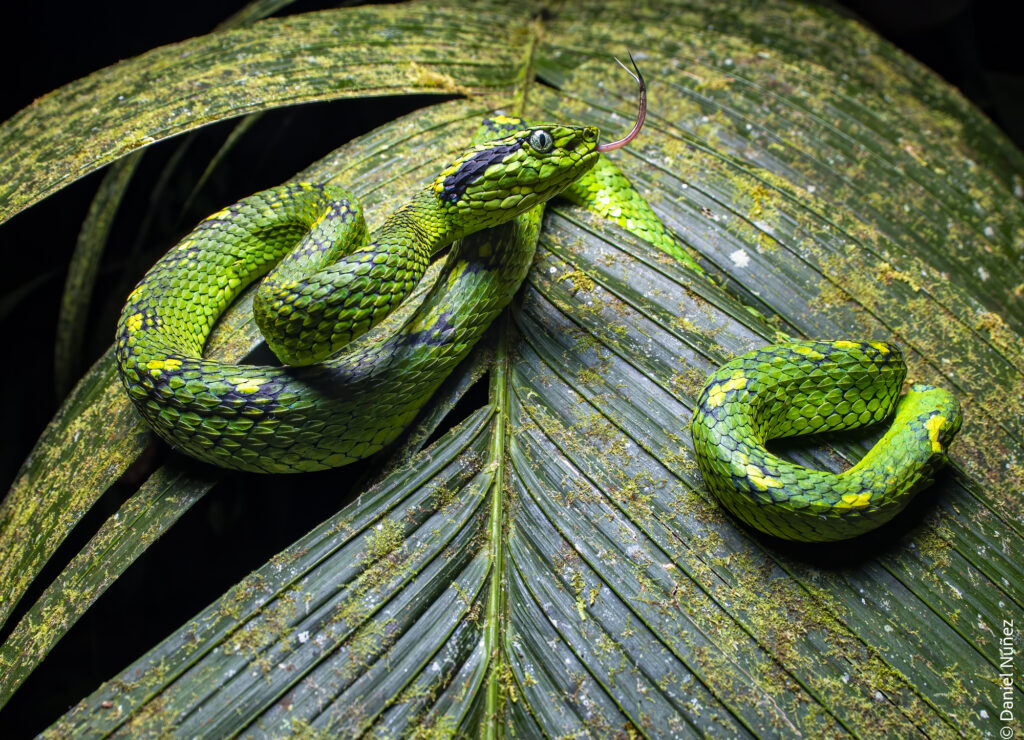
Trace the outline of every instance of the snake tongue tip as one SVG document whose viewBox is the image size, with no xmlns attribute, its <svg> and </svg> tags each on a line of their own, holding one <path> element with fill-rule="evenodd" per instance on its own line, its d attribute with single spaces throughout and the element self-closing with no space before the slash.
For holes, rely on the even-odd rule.
<svg viewBox="0 0 1024 740">
<path fill-rule="evenodd" d="M 637 81 L 639 88 L 639 99 L 637 119 L 631 131 L 622 139 L 606 144 L 600 144 L 595 148 L 599 152 L 608 152 L 623 147 L 634 139 L 639 133 L 645 120 L 647 99 L 646 92 L 646 83 L 630 52 L 629 57 L 635 71 L 630 70 L 622 61 L 616 58 L 617 62 Z"/>
</svg>

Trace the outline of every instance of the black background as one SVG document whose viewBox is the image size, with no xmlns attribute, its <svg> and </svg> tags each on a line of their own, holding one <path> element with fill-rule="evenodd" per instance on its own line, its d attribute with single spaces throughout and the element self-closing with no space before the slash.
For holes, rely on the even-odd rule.
<svg viewBox="0 0 1024 740">
<path fill-rule="evenodd" d="M 303 479 L 300 505 L 264 477 L 235 475 L 205 498 L 115 584 L 66 636 L 0 715 L 0 737 L 24 736 L 40 731 L 75 702 L 226 590 L 230 585 L 338 509 L 345 492 L 331 472 Z M 5 423 L 0 426 L 0 490 L 5 490 L 42 430 L 58 408 L 51 370 L 55 323 L 64 275 L 78 232 L 102 173 L 94 173 L 0 227 L 0 248 L 6 267 L 0 271 L 0 346 L 5 347 L 0 374 Z M 166 5 L 109 0 L 95 3 L 15 3 L 3 8 L 0 53 L 0 120 L 5 120 L 40 95 L 100 68 L 164 44 L 206 33 L 244 3 L 214 0 Z M 168 184 L 160 196 L 170 205 L 148 228 L 153 241 L 168 245 L 208 212 L 259 189 L 276 184 L 349 139 L 438 98 L 416 97 L 353 104 L 348 100 L 269 112 L 228 158 L 229 181 L 214 178 L 184 217 L 179 210 L 195 179 L 231 128 L 222 124 L 209 127 L 190 146 L 194 153 L 178 170 L 183 184 Z M 1019 31 L 997 0 L 848 0 L 847 5 L 871 26 L 959 87 L 1021 146 L 1024 142 L 1024 62 L 1019 52 Z M 122 207 L 100 281 L 82 370 L 109 346 L 118 308 L 124 296 L 123 276 L 149 253 L 131 255 L 147 202 L 136 187 Z M 124 499 L 126 492 L 115 487 L 73 533 L 39 581 L 48 582 Z M 176 146 L 171 141 L 151 149 L 136 176 L 136 183 L 156 183 Z M 297 13 L 335 5 L 299 1 L 283 12 Z M 18 610 L 0 636 L 5 637 L 22 612 Z M 34 588 L 22 602 L 30 605 L 40 592 Z M 153 455 L 167 454 L 156 446 Z"/>
</svg>

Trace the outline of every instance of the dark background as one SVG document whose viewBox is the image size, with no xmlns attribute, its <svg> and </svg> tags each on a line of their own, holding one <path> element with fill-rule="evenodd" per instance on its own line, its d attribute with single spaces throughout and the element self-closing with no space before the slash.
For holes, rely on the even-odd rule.
<svg viewBox="0 0 1024 740">
<path fill-rule="evenodd" d="M 302 506 L 291 506 L 278 478 L 234 475 L 208 495 L 114 585 L 66 636 L 0 715 L 0 738 L 38 733 L 71 705 L 226 590 L 230 585 L 338 509 L 344 493 L 331 472 L 303 480 Z M 126 291 L 123 274 L 140 275 L 138 263 L 152 260 L 141 241 L 169 244 L 210 211 L 247 194 L 278 183 L 351 138 L 438 98 L 412 97 L 354 105 L 348 100 L 269 112 L 228 156 L 229 181 L 214 177 L 184 215 L 180 209 L 202 169 L 230 131 L 230 125 L 214 124 L 195 136 L 171 183 L 159 179 L 181 142 L 165 142 L 149 150 L 134 179 L 136 184 L 122 207 L 100 278 L 82 370 L 109 347 L 114 321 Z M 0 491 L 6 489 L 37 437 L 58 408 L 52 372 L 53 334 L 66 266 L 102 172 L 92 174 L 0 227 L 0 246 L 7 266 L 0 273 L 0 345 L 5 348 L 0 368 L 4 422 L 0 427 Z M 208 32 L 245 3 L 214 0 L 167 5 L 108 0 L 95 3 L 17 3 L 4 8 L 0 68 L 6 71 L 0 84 L 0 120 L 4 120 L 43 94 L 102 67 L 161 45 Z M 956 85 L 1024 148 L 1024 58 L 1019 52 L 1019 31 L 996 0 L 846 0 L 846 9 Z M 128 494 L 116 486 L 68 539 L 39 580 L 48 583 Z M 337 3 L 299 1 L 282 12 L 305 12 Z M 154 192 L 165 205 L 149 223 L 142 220 Z M 0 635 L 2 640 L 21 616 L 19 609 Z M 30 605 L 41 591 L 33 588 L 22 602 Z"/>
</svg>

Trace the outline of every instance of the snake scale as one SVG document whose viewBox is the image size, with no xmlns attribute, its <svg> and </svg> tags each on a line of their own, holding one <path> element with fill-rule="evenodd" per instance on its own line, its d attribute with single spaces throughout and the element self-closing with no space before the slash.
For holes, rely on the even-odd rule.
<svg viewBox="0 0 1024 740">
<path fill-rule="evenodd" d="M 914 493 L 930 483 L 936 469 L 946 462 L 948 445 L 962 424 L 958 401 L 945 389 L 917 383 L 900 399 L 900 392 L 908 369 L 899 350 L 894 344 L 840 340 L 831 342 L 791 341 L 757 349 L 725 364 L 707 381 L 697 401 L 691 429 L 697 460 L 707 485 L 735 516 L 763 532 L 791 540 L 824 541 L 849 538 L 868 531 L 891 519 L 908 504 Z M 764 444 L 771 439 L 860 428 L 880 422 L 896 412 L 890 429 L 855 466 L 837 475 L 796 465 L 768 452 Z"/>
<path fill-rule="evenodd" d="M 257 193 L 208 217 L 152 267 L 126 301 L 117 329 L 116 356 L 121 379 L 132 401 L 158 435 L 190 456 L 222 467 L 275 474 L 339 467 L 375 453 L 394 441 L 516 293 L 532 262 L 545 202 L 558 193 L 613 220 L 695 270 L 701 271 L 619 170 L 600 154 L 625 145 L 639 133 L 646 111 L 646 88 L 637 69 L 641 108 L 632 132 L 619 141 L 601 145 L 596 127 L 530 123 L 503 115 L 485 121 L 472 145 L 369 235 L 357 200 L 341 187 L 296 182 Z M 961 421 L 956 401 L 947 391 L 918 385 L 899 401 L 906 367 L 896 347 L 879 343 L 789 341 L 759 349 L 726 364 L 709 379 L 698 401 L 691 427 L 698 464 L 710 490 L 741 520 L 769 534 L 802 541 L 852 537 L 891 518 L 932 477 Z M 888 434 L 852 469 L 837 476 L 785 462 L 765 449 L 769 438 L 860 427 L 886 418 L 896 407 L 896 421 Z M 266 341 L 285 366 L 231 365 L 202 358 L 203 347 L 218 318 L 246 286 L 265 275 L 254 299 L 254 315 Z M 386 318 L 414 289 L 436 253 L 452 244 L 441 272 L 421 304 L 398 326 L 374 344 L 353 341 Z"/>
</svg>

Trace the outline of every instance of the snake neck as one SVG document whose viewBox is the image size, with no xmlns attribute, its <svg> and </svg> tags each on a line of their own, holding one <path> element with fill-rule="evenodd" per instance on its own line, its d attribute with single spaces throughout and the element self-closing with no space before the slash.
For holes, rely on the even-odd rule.
<svg viewBox="0 0 1024 740">
<path fill-rule="evenodd" d="M 367 248 L 375 252 L 389 254 L 404 253 L 406 249 L 429 257 L 463 236 L 476 229 L 468 229 L 456 208 L 444 207 L 429 190 L 422 190 L 388 216 L 385 220 L 373 233 Z"/>
</svg>

